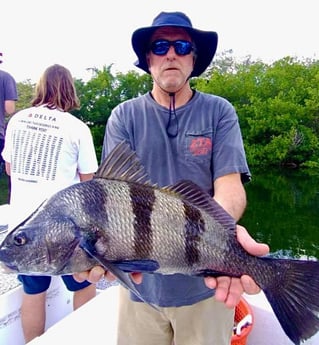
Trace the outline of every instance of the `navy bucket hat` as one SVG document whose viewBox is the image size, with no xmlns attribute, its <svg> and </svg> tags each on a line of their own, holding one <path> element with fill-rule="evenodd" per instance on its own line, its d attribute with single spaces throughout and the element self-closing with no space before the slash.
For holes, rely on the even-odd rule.
<svg viewBox="0 0 319 345">
<path fill-rule="evenodd" d="M 149 27 L 145 27 L 135 30 L 132 36 L 132 45 L 138 59 L 135 63 L 136 66 L 148 73 L 150 73 L 147 62 L 146 57 L 149 47 L 151 37 L 155 30 L 161 27 L 176 27 L 185 29 L 188 32 L 196 46 L 196 58 L 193 70 L 190 77 L 198 76 L 204 72 L 211 62 L 215 54 L 217 48 L 218 36 L 216 32 L 208 31 L 204 31 L 193 28 L 190 20 L 183 12 L 161 12 L 153 21 L 152 25 Z"/>
</svg>

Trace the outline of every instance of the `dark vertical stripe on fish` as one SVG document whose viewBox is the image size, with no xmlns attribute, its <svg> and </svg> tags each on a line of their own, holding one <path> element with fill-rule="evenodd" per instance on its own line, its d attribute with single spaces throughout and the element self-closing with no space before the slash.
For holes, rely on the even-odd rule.
<svg viewBox="0 0 319 345">
<path fill-rule="evenodd" d="M 199 210 L 193 207 L 188 204 L 184 203 L 185 224 L 185 259 L 189 266 L 191 266 L 200 260 L 200 252 L 198 246 L 200 239 L 201 234 L 205 231 L 205 224 L 203 219 Z"/>
<path fill-rule="evenodd" d="M 108 211 L 107 213 L 108 205 L 107 206 L 108 198 L 108 190 L 102 186 L 98 180 L 93 180 L 89 183 L 81 184 L 81 189 L 78 189 L 75 184 L 73 188 L 74 192 L 74 202 L 78 201 L 82 201 L 81 206 L 83 209 L 83 214 L 88 215 L 93 215 L 97 219 L 97 223 L 108 223 Z M 79 193 L 79 191 L 85 195 L 85 198 Z"/>
<path fill-rule="evenodd" d="M 134 223 L 134 249 L 137 256 L 145 257 L 150 257 L 151 252 L 153 247 L 153 241 L 151 223 L 151 218 L 153 207 L 155 200 L 155 195 L 153 189 L 145 186 L 145 188 L 141 188 L 141 184 L 137 186 L 133 183 L 129 184 L 130 190 L 130 196 L 133 212 L 135 216 Z"/>
</svg>

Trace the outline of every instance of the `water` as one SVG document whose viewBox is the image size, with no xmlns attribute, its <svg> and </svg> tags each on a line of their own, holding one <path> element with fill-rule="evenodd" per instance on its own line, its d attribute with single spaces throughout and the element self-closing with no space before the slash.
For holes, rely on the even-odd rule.
<svg viewBox="0 0 319 345">
<path fill-rule="evenodd" d="M 319 259 L 319 233 L 318 229 L 319 205 L 319 176 L 309 175 L 304 172 L 296 170 L 269 170 L 271 171 L 253 172 L 253 180 L 246 187 L 248 201 L 248 205 L 245 213 L 240 223 L 245 226 L 255 239 L 270 244 L 270 250 L 280 256 L 294 257 L 298 258 L 303 257 L 313 257 Z"/>
<path fill-rule="evenodd" d="M 245 226 L 252 236 L 259 241 L 267 243 L 270 245 L 271 252 L 280 257 L 311 257 L 319 259 L 319 231 L 318 227 L 319 213 L 319 175 L 312 176 L 298 170 L 266 170 L 264 171 L 252 171 L 253 179 L 246 187 L 248 201 L 248 205 L 243 218 L 239 223 Z M 5 204 L 7 201 L 7 180 L 6 176 L 2 174 L 0 178 L 0 204 Z"/>
</svg>

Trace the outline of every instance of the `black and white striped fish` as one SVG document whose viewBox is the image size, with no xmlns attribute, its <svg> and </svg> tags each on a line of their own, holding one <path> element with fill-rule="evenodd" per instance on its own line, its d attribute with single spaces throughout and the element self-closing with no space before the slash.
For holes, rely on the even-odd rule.
<svg viewBox="0 0 319 345">
<path fill-rule="evenodd" d="M 239 244 L 236 237 L 236 224 L 233 218 L 208 195 L 191 181 L 182 181 L 172 186 L 160 188 L 150 183 L 135 153 L 123 142 L 116 147 L 100 167 L 94 179 L 71 186 L 57 193 L 45 202 L 27 219 L 9 233 L 0 246 L 0 260 L 3 266 L 14 272 L 29 274 L 52 275 L 70 274 L 87 270 L 98 264 L 113 272 L 126 287 L 138 294 L 126 272 L 156 272 L 164 274 L 182 273 L 188 275 L 225 275 L 238 277 L 244 274 L 251 275 L 265 293 L 282 327 L 290 339 L 297 344 L 314 335 L 319 329 L 319 262 L 286 259 L 260 258 L 249 255 Z"/>
</svg>

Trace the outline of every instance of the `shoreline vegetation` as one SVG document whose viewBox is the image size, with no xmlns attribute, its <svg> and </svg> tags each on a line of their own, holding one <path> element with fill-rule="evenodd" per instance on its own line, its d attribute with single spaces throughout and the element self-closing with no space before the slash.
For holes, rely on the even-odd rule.
<svg viewBox="0 0 319 345">
<path fill-rule="evenodd" d="M 5 172 L 0 172 L 0 205 L 3 205 L 8 203 L 8 178 Z"/>
<path fill-rule="evenodd" d="M 318 87 L 319 65 L 319 60 L 309 59 L 300 60 L 292 57 L 286 57 L 271 64 L 267 64 L 259 60 L 253 61 L 249 56 L 239 61 L 232 55 L 232 51 L 227 51 L 216 56 L 206 72 L 199 77 L 191 79 L 191 85 L 194 89 L 226 98 L 234 105 L 238 114 L 248 161 L 249 167 L 287 167 L 296 169 L 301 168 L 307 170 L 309 174 L 316 173 L 319 169 L 319 91 Z M 120 103 L 147 92 L 151 89 L 152 83 L 150 76 L 132 71 L 125 73 L 112 73 L 112 64 L 101 69 L 90 68 L 92 75 L 91 79 L 85 82 L 76 78 L 75 83 L 82 107 L 72 113 L 88 124 L 93 136 L 98 159 L 100 159 L 106 122 L 113 108 Z M 35 85 L 29 82 L 18 83 L 19 100 L 17 104 L 17 110 L 30 106 Z"/>
</svg>

